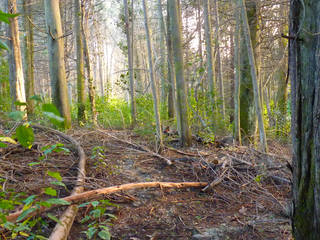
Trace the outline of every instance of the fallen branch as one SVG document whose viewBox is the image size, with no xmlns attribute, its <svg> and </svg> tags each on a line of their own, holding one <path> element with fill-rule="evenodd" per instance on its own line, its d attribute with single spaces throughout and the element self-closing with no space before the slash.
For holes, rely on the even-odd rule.
<svg viewBox="0 0 320 240">
<path fill-rule="evenodd" d="M 82 193 L 84 188 L 83 187 L 85 180 L 85 169 L 86 159 L 84 151 L 80 144 L 73 138 L 59 131 L 39 125 L 34 125 L 33 128 L 37 128 L 43 130 L 51 132 L 63 138 L 73 144 L 77 152 L 79 158 L 78 171 L 77 180 L 76 185 L 72 192 L 71 196 Z M 62 224 L 57 223 L 50 236 L 48 240 L 62 240 L 67 239 L 74 220 L 76 215 L 78 211 L 78 207 L 76 205 L 72 205 L 67 208 L 59 219 Z"/>
<path fill-rule="evenodd" d="M 147 188 L 154 188 L 158 187 L 163 188 L 180 188 L 199 187 L 203 187 L 207 186 L 208 182 L 182 182 L 178 183 L 170 182 L 141 182 L 139 183 L 132 183 L 115 186 L 99 189 L 89 191 L 77 194 L 62 198 L 61 199 L 69 202 L 72 204 L 77 204 L 81 202 L 97 199 L 104 195 L 108 195 L 116 192 L 136 189 Z M 44 207 L 40 207 L 37 211 L 30 213 L 27 217 L 31 217 L 49 210 L 58 206 L 55 205 L 48 208 Z M 19 211 L 9 215 L 6 217 L 7 221 L 14 222 L 23 211 Z"/>
<path fill-rule="evenodd" d="M 142 150 L 148 153 L 153 156 L 165 161 L 167 164 L 168 165 L 172 165 L 172 161 L 169 159 L 155 152 L 154 152 L 147 148 L 147 147 L 132 143 L 132 142 L 126 140 L 120 139 L 114 136 L 113 135 L 99 129 L 96 130 L 103 134 L 108 136 L 120 142 L 125 143 L 134 147 Z"/>
<path fill-rule="evenodd" d="M 174 151 L 181 154 L 189 156 L 197 156 L 195 157 L 204 156 L 208 156 L 211 154 L 205 154 L 195 153 L 185 152 L 171 147 L 165 146 L 165 148 L 170 149 L 168 150 Z"/>
</svg>

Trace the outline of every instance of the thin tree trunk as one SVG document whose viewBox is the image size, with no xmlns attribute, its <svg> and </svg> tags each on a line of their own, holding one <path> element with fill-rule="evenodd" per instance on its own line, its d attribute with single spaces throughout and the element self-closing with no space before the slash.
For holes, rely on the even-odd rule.
<svg viewBox="0 0 320 240">
<path fill-rule="evenodd" d="M 148 52 L 149 66 L 150 79 L 152 88 L 154 104 L 154 108 L 156 124 L 156 128 L 158 140 L 161 147 L 163 144 L 163 140 L 161 128 L 160 116 L 158 100 L 157 88 L 156 83 L 154 78 L 153 57 L 151 46 L 150 29 L 149 31 L 148 19 L 146 2 L 147 1 L 143 0 L 143 5 L 144 17 L 146 36 Z"/>
<path fill-rule="evenodd" d="M 66 79 L 64 57 L 64 47 L 60 11 L 59 4 L 59 0 L 45 0 L 45 11 L 46 23 L 48 35 L 48 41 L 49 63 L 52 94 L 53 101 L 59 110 L 61 114 L 65 119 L 65 128 L 71 128 L 71 118 L 70 107 L 68 99 L 67 81 Z"/>
<path fill-rule="evenodd" d="M 215 69 L 214 64 L 212 46 L 212 41 L 211 20 L 210 13 L 209 8 L 210 10 L 210 4 L 209 0 L 203 0 L 204 16 L 205 36 L 206 47 L 207 65 L 207 71 L 209 88 L 210 100 L 212 105 L 212 109 L 214 110 L 215 108 L 215 88 L 214 69 Z M 214 111 L 213 111 L 213 115 L 214 115 Z"/>
<path fill-rule="evenodd" d="M 254 95 L 255 108 L 258 119 L 259 131 L 260 147 L 262 151 L 267 152 L 267 147 L 266 136 L 264 128 L 263 116 L 261 106 L 259 90 L 258 83 L 256 68 L 255 64 L 255 60 L 251 39 L 250 34 L 250 30 L 248 22 L 247 13 L 246 11 L 245 0 L 238 0 L 241 1 L 241 10 L 242 14 L 243 28 L 245 39 L 247 46 L 249 60 L 252 80 Z"/>
<path fill-rule="evenodd" d="M 167 3 L 169 8 L 170 20 L 170 24 L 172 37 L 173 49 L 175 72 L 177 88 L 177 117 L 180 121 L 179 131 L 181 144 L 184 146 L 189 146 L 191 143 L 191 131 L 189 126 L 187 96 L 184 74 L 184 65 L 183 56 L 181 22 L 180 18 L 181 14 L 179 7 L 179 1 L 175 0 L 168 0 Z"/>
<path fill-rule="evenodd" d="M 27 107 L 27 111 L 29 116 L 33 115 L 34 111 L 34 101 L 29 98 L 35 95 L 34 76 L 34 69 L 33 64 L 34 56 L 33 51 L 34 53 L 33 31 L 33 27 L 30 21 L 32 21 L 31 6 L 31 0 L 24 0 L 23 6 L 24 12 L 24 17 L 25 35 L 24 39 L 25 45 L 25 61 L 26 69 L 25 80 Z"/>
<path fill-rule="evenodd" d="M 75 26 L 76 44 L 77 62 L 76 60 L 77 66 L 77 82 L 78 104 L 78 121 L 80 122 L 84 122 L 85 120 L 85 104 L 86 100 L 85 93 L 85 87 L 84 66 L 84 59 L 83 42 L 81 30 L 81 17 L 82 13 L 80 4 L 80 0 L 74 0 L 74 14 Z"/>
<path fill-rule="evenodd" d="M 167 53 L 168 73 L 169 86 L 168 103 L 168 114 L 169 118 L 173 119 L 175 114 L 174 114 L 176 111 L 178 129 L 180 129 L 180 121 L 179 114 L 177 114 L 176 92 L 176 82 L 174 68 L 173 52 L 172 45 L 172 34 L 171 29 L 169 9 L 169 5 L 167 3 Z"/>
<path fill-rule="evenodd" d="M 166 33 L 163 15 L 162 9 L 162 5 L 161 0 L 158 0 L 157 2 L 157 6 L 159 18 L 160 28 L 160 76 L 161 88 L 161 92 L 160 99 L 162 107 L 166 106 L 165 105 L 166 97 L 166 92 L 167 86 L 166 82 L 165 59 L 165 45 Z"/>
<path fill-rule="evenodd" d="M 84 50 L 84 54 L 87 72 L 88 79 L 88 83 L 89 97 L 92 114 L 92 121 L 94 126 L 97 126 L 97 115 L 95 99 L 96 99 L 96 94 L 94 84 L 94 80 L 91 67 L 90 57 L 90 53 L 88 44 L 87 40 L 88 32 L 88 25 L 87 27 L 88 21 L 88 15 L 86 15 L 84 5 L 82 8 L 82 12 L 81 29 L 83 42 Z"/>
<path fill-rule="evenodd" d="M 240 119 L 240 66 L 240 22 L 241 24 L 240 17 L 240 11 L 241 10 L 236 7 L 235 8 L 235 16 L 236 20 L 235 33 L 235 41 L 234 54 L 235 54 L 234 58 L 235 74 L 234 78 L 235 76 L 234 101 L 234 137 L 240 146 L 242 142 L 241 140 Z M 234 4 L 235 7 L 238 4 Z M 237 3 L 238 0 L 236 0 Z"/>
<path fill-rule="evenodd" d="M 216 42 L 215 42 L 217 50 L 216 56 L 217 72 L 217 76 L 219 84 L 219 92 L 221 104 L 221 113 L 224 120 L 225 118 L 225 107 L 224 90 L 223 75 L 222 77 L 223 71 L 222 64 L 221 64 L 220 45 L 220 36 L 219 32 L 220 26 L 219 17 L 219 13 L 218 11 L 219 9 L 217 0 L 214 0 L 215 21 L 216 29 Z"/>
<path fill-rule="evenodd" d="M 128 54 L 129 75 L 130 83 L 130 93 L 131 109 L 132 127 L 134 127 L 136 123 L 136 110 L 135 91 L 134 75 L 133 68 L 133 52 L 131 39 L 130 35 L 129 20 L 129 16 L 128 5 L 127 0 L 123 0 L 125 13 L 124 15 L 125 17 L 125 25 L 127 42 Z M 132 37 L 133 36 L 133 32 L 131 32 Z"/>
<path fill-rule="evenodd" d="M 20 47 L 19 31 L 18 24 L 18 18 L 16 17 L 14 18 L 9 18 L 9 46 L 10 50 L 9 57 L 9 73 L 10 91 L 12 98 L 12 108 L 20 111 L 24 111 L 26 106 L 20 105 L 16 105 L 15 102 L 19 102 L 26 103 L 25 86 L 24 77 L 23 72 L 22 59 Z M 13 14 L 17 14 L 17 9 L 16 0 L 8 0 L 7 4 L 8 8 L 8 13 Z"/>
</svg>

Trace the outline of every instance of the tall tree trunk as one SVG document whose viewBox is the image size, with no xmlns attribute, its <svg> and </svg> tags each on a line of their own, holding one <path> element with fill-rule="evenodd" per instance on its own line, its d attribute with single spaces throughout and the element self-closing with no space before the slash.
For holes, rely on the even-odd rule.
<svg viewBox="0 0 320 240">
<path fill-rule="evenodd" d="M 30 21 L 32 21 L 31 6 L 31 0 L 24 0 L 23 4 L 24 14 L 24 19 L 25 35 L 24 39 L 25 47 L 25 62 L 26 68 L 25 81 L 26 93 L 27 107 L 27 111 L 29 116 L 33 115 L 34 111 L 34 101 L 29 98 L 35 95 L 34 76 L 34 69 L 33 64 L 34 56 L 33 51 L 34 53 L 33 31 L 33 27 Z"/>
<path fill-rule="evenodd" d="M 290 15 L 290 44 L 289 59 L 291 86 L 292 116 L 292 133 L 293 155 L 293 213 L 292 217 L 293 235 L 296 240 L 315 240 L 320 239 L 320 137 L 320 78 L 319 74 L 320 64 L 319 58 L 320 44 L 320 36 L 318 33 L 320 30 L 320 2 L 317 0 L 304 1 L 296 0 L 291 0 Z"/>
<path fill-rule="evenodd" d="M 223 75 L 222 77 L 223 71 L 221 62 L 220 47 L 220 36 L 219 31 L 220 27 L 219 14 L 218 0 L 214 0 L 215 21 L 216 29 L 216 45 L 217 51 L 216 55 L 217 73 L 217 79 L 219 83 L 219 95 L 221 103 L 221 113 L 224 120 L 225 118 L 225 107 L 224 90 Z"/>
<path fill-rule="evenodd" d="M 67 81 L 66 79 L 64 57 L 64 47 L 60 11 L 59 4 L 59 0 L 45 0 L 45 13 L 46 23 L 48 35 L 48 41 L 49 63 L 52 94 L 53 101 L 59 110 L 61 114 L 65 119 L 65 128 L 71 128 L 71 118 L 70 107 L 68 99 Z"/>
<path fill-rule="evenodd" d="M 81 30 L 81 17 L 82 13 L 81 9 L 80 0 L 74 0 L 74 14 L 75 26 L 76 44 L 77 62 L 76 60 L 77 66 L 77 82 L 78 104 L 78 121 L 80 122 L 84 122 L 85 120 L 85 104 L 86 100 L 85 91 L 85 87 L 84 66 L 84 59 L 83 42 Z"/>
<path fill-rule="evenodd" d="M 234 137 L 240 146 L 242 142 L 241 140 L 240 119 L 240 80 L 241 82 L 240 75 L 240 22 L 241 24 L 240 15 L 240 11 L 241 10 L 236 7 L 235 8 L 235 17 L 236 21 L 234 43 L 235 41 L 234 52 L 234 59 L 235 73 L 234 78 L 235 76 L 234 83 L 235 81 L 234 94 Z M 237 2 L 238 0 L 235 0 L 236 4 L 233 5 L 238 7 Z"/>
<path fill-rule="evenodd" d="M 160 33 L 160 73 L 161 91 L 160 100 L 163 108 L 165 106 L 167 87 L 166 81 L 165 58 L 165 45 L 166 33 L 163 15 L 162 9 L 162 5 L 161 0 L 158 0 L 157 3 L 157 8 L 159 17 Z"/>
<path fill-rule="evenodd" d="M 240 126 L 242 134 L 242 142 L 249 143 L 248 139 L 251 139 L 254 134 L 256 119 L 253 90 L 251 74 L 251 71 L 248 54 L 248 50 L 246 44 L 244 33 L 244 29 L 241 27 L 241 31 L 240 52 L 240 90 Z M 253 47 L 256 47 L 258 38 L 257 31 L 258 26 L 256 0 L 246 0 L 246 8 L 250 31 L 251 40 Z M 238 0 L 238 7 L 241 8 L 241 4 Z"/>
<path fill-rule="evenodd" d="M 129 16 L 128 5 L 127 0 L 123 0 L 125 13 L 124 15 L 125 17 L 125 25 L 127 42 L 128 54 L 129 77 L 130 81 L 130 93 L 131 109 L 132 127 L 134 127 L 136 123 L 136 110 L 135 91 L 134 75 L 133 66 L 133 46 L 130 35 L 129 20 Z M 133 32 L 131 32 L 132 37 L 133 36 Z"/>
<path fill-rule="evenodd" d="M 204 16 L 205 36 L 206 47 L 207 65 L 207 70 L 209 87 L 209 91 L 211 103 L 212 105 L 212 109 L 215 109 L 215 88 L 214 69 L 215 69 L 214 64 L 212 46 L 212 38 L 210 10 L 210 4 L 209 0 L 203 0 Z"/>
<path fill-rule="evenodd" d="M 158 140 L 161 147 L 163 144 L 163 139 L 162 135 L 160 118 L 159 105 L 156 82 L 154 78 L 153 57 L 151 46 L 152 46 L 151 41 L 150 32 L 148 23 L 148 19 L 146 2 L 147 1 L 143 0 L 143 4 L 144 18 L 146 35 L 147 45 L 148 50 L 149 68 L 150 78 L 152 89 L 154 104 L 154 108 L 156 124 L 156 128 Z"/>
<path fill-rule="evenodd" d="M 10 37 L 9 44 L 10 51 L 9 58 L 9 71 L 10 91 L 12 98 L 12 109 L 16 109 L 21 111 L 25 111 L 25 106 L 21 105 L 16 105 L 15 102 L 21 102 L 26 103 L 25 86 L 24 77 L 23 72 L 22 59 L 20 47 L 19 30 L 18 25 L 18 21 L 17 17 L 13 18 L 9 18 L 9 39 Z M 13 14 L 17 14 L 17 9 L 16 0 L 8 0 L 7 4 L 8 8 L 8 13 Z"/>
<path fill-rule="evenodd" d="M 177 112 L 176 93 L 176 80 L 174 70 L 174 66 L 172 40 L 171 23 L 170 25 L 171 20 L 170 19 L 169 8 L 169 4 L 167 4 L 167 33 L 166 37 L 167 47 L 167 55 L 168 73 L 167 78 L 168 76 L 169 85 L 168 92 L 169 90 L 168 97 L 168 117 L 173 120 L 175 113 L 176 110 Z M 177 118 L 177 121 L 178 129 L 180 129 L 180 121 L 179 116 L 180 115 L 176 114 Z"/>
<path fill-rule="evenodd" d="M 88 79 L 88 83 L 89 97 L 92 114 L 92 122 L 94 126 L 97 126 L 97 115 L 95 99 L 96 99 L 96 94 L 94 84 L 94 80 L 92 71 L 91 66 L 90 57 L 90 53 L 87 38 L 88 40 L 88 13 L 86 14 L 84 6 L 82 6 L 82 12 L 81 17 L 82 15 L 81 26 L 82 38 L 83 40 L 84 54 L 87 72 Z"/>
<path fill-rule="evenodd" d="M 255 109 L 258 119 L 259 131 L 260 147 L 262 151 L 267 152 L 267 147 L 266 136 L 264 126 L 262 109 L 261 108 L 260 96 L 259 91 L 257 73 L 255 63 L 255 58 L 254 54 L 251 40 L 250 31 L 247 14 L 245 3 L 245 0 L 240 0 L 241 2 L 241 10 L 242 14 L 243 30 L 247 47 L 247 51 L 249 59 L 251 74 L 253 88 L 254 96 Z"/>
<path fill-rule="evenodd" d="M 188 111 L 187 94 L 184 75 L 184 64 L 183 57 L 182 38 L 181 19 L 180 21 L 181 13 L 179 7 L 179 0 L 168 0 L 167 4 L 169 5 L 170 23 L 171 31 L 172 35 L 173 49 L 174 60 L 175 72 L 177 88 L 177 111 L 178 117 L 180 121 L 179 131 L 181 144 L 184 146 L 189 146 L 191 143 L 191 131 L 189 126 Z"/>
</svg>

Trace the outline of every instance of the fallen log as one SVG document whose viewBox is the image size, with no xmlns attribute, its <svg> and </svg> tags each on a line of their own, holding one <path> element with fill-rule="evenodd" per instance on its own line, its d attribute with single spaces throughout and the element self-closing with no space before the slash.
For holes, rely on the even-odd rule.
<svg viewBox="0 0 320 240">
<path fill-rule="evenodd" d="M 71 196 L 78 194 L 83 192 L 84 188 L 83 186 L 85 181 L 85 171 L 86 157 L 83 149 L 79 143 L 73 138 L 59 131 L 39 125 L 34 125 L 31 127 L 51 132 L 61 137 L 70 142 L 74 146 L 79 158 L 78 170 L 77 179 L 76 185 L 72 192 Z M 68 236 L 74 220 L 77 213 L 78 209 L 77 205 L 70 205 L 64 212 L 59 219 L 61 224 L 57 223 L 48 240 L 65 240 Z"/>
<path fill-rule="evenodd" d="M 132 142 L 121 139 L 118 138 L 113 135 L 101 130 L 98 129 L 96 130 L 103 134 L 108 136 L 120 142 L 130 145 L 134 147 L 142 150 L 150 154 L 150 155 L 158 158 L 165 161 L 167 165 L 172 165 L 172 161 L 169 159 L 157 153 L 152 151 L 146 147 L 133 143 Z"/>
<path fill-rule="evenodd" d="M 181 182 L 177 183 L 171 182 L 141 182 L 139 183 L 132 183 L 114 186 L 89 191 L 77 194 L 62 198 L 60 199 L 70 202 L 72 205 L 100 198 L 104 195 L 108 195 L 116 192 L 136 189 L 147 188 L 154 188 L 158 187 L 162 189 L 163 188 L 179 188 L 200 187 L 204 187 L 209 184 L 206 182 Z M 35 211 L 26 216 L 28 217 L 34 216 L 36 215 L 52 209 L 58 205 L 54 205 L 50 207 L 41 207 L 36 211 Z M 14 222 L 18 218 L 22 211 L 18 211 L 11 214 L 6 217 L 7 221 Z"/>
</svg>

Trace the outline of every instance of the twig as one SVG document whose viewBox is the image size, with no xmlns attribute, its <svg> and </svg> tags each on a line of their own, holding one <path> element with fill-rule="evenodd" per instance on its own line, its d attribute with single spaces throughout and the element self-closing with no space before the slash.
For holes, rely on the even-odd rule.
<svg viewBox="0 0 320 240">
<path fill-rule="evenodd" d="M 146 152 L 147 152 L 151 155 L 165 161 L 168 165 L 172 165 L 172 161 L 169 159 L 163 156 L 148 149 L 147 147 L 132 143 L 132 142 L 126 140 L 120 139 L 114 136 L 113 135 L 99 129 L 97 129 L 97 131 L 106 135 L 120 142 L 122 142 L 130 145 L 136 148 L 141 149 Z"/>
</svg>

